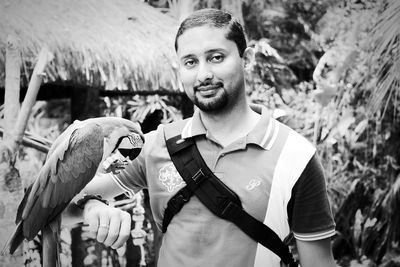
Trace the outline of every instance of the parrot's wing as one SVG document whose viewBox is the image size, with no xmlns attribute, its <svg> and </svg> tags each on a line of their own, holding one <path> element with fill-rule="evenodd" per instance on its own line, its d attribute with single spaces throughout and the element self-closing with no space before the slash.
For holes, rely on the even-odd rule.
<svg viewBox="0 0 400 267">
<path fill-rule="evenodd" d="M 59 148 L 63 143 L 63 149 L 66 151 L 68 147 L 69 143 L 70 142 L 65 142 L 66 139 L 69 139 L 73 131 L 75 130 L 83 124 L 82 121 L 76 120 L 73 123 L 67 127 L 56 139 L 53 143 L 48 152 L 47 155 L 46 159 L 49 159 L 56 149 Z"/>
<path fill-rule="evenodd" d="M 17 217 L 17 221 L 24 220 L 23 230 L 25 238 L 32 238 L 47 224 L 56 218 L 64 209 L 75 195 L 81 191 L 84 187 L 94 176 L 103 156 L 103 145 L 104 139 L 102 130 L 100 126 L 94 123 L 90 123 L 72 131 L 70 138 L 66 139 L 55 148 L 51 156 L 47 159 L 36 180 L 28 190 L 18 210 Z M 68 142 L 67 146 L 63 142 Z"/>
</svg>

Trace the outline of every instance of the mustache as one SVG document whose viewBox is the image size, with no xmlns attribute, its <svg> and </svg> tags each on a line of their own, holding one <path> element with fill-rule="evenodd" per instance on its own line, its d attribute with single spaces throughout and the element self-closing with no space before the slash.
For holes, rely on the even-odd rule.
<svg viewBox="0 0 400 267">
<path fill-rule="evenodd" d="M 197 85 L 196 84 L 193 88 L 195 92 L 196 91 L 204 89 L 211 89 L 215 88 L 222 87 L 224 86 L 222 82 L 216 82 L 206 81 L 201 83 Z"/>
</svg>

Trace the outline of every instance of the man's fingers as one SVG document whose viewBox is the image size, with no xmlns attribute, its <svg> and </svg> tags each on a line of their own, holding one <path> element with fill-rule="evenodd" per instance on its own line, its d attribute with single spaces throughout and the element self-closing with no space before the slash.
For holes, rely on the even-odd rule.
<svg viewBox="0 0 400 267">
<path fill-rule="evenodd" d="M 131 218 L 130 214 L 117 208 L 110 207 L 104 206 L 94 206 L 93 208 L 89 209 L 85 215 L 85 223 L 87 226 L 86 228 L 90 231 L 90 235 L 94 238 L 96 238 L 98 242 L 102 243 L 106 246 L 111 246 L 114 248 L 118 248 L 124 245 L 127 240 L 130 236 Z"/>
<path fill-rule="evenodd" d="M 120 221 L 118 217 L 116 216 L 112 216 L 109 224 L 108 233 L 106 238 L 103 243 L 106 246 L 111 246 L 115 241 L 118 237 L 120 230 Z"/>
<path fill-rule="evenodd" d="M 85 226 L 88 230 L 92 238 L 96 238 L 97 234 L 97 232 L 99 225 L 99 221 L 97 216 L 90 216 L 86 221 L 87 225 Z"/>
<path fill-rule="evenodd" d="M 99 222 L 97 232 L 97 241 L 101 242 L 102 243 L 104 242 L 108 234 L 109 230 L 109 224 L 110 224 L 108 216 L 101 216 Z"/>
<path fill-rule="evenodd" d="M 113 243 L 111 247 L 115 249 L 119 248 L 120 247 L 125 244 L 125 243 L 129 237 L 131 228 L 131 218 L 129 214 L 130 213 L 124 212 L 122 213 L 121 214 L 121 218 L 119 234 L 117 240 Z"/>
</svg>

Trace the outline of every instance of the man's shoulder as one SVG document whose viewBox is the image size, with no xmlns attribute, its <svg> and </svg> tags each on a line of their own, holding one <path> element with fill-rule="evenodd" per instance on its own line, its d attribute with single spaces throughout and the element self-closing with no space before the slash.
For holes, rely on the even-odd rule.
<svg viewBox="0 0 400 267">
<path fill-rule="evenodd" d="M 163 129 L 159 129 L 164 133 L 164 135 L 168 138 L 181 134 L 184 128 L 187 124 L 190 119 L 191 121 L 191 117 L 182 120 L 178 120 L 170 123 L 163 126 Z"/>
<path fill-rule="evenodd" d="M 145 134 L 145 141 L 153 142 L 163 140 L 165 139 L 165 131 L 168 131 L 176 135 L 181 133 L 184 127 L 190 118 L 186 118 L 188 119 L 179 120 L 171 122 L 167 124 L 162 124 L 158 125 L 157 129 L 156 129 Z"/>
<path fill-rule="evenodd" d="M 286 132 L 289 138 L 296 141 L 298 143 L 309 146 L 313 146 L 310 140 L 300 132 L 299 131 L 292 128 L 286 124 L 277 120 L 276 121 L 279 125 L 280 130 L 282 133 Z"/>
</svg>

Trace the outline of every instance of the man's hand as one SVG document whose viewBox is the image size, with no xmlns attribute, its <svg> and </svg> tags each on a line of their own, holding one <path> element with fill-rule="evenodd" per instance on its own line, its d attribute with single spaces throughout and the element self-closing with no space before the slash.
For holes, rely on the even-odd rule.
<svg viewBox="0 0 400 267">
<path fill-rule="evenodd" d="M 89 200 L 86 204 L 84 210 L 84 223 L 87 227 L 93 238 L 96 238 L 98 242 L 102 243 L 106 246 L 110 246 L 115 249 L 123 246 L 129 237 L 131 229 L 131 219 L 130 214 L 126 212 L 114 207 L 109 206 L 99 201 L 95 200 Z"/>
</svg>

